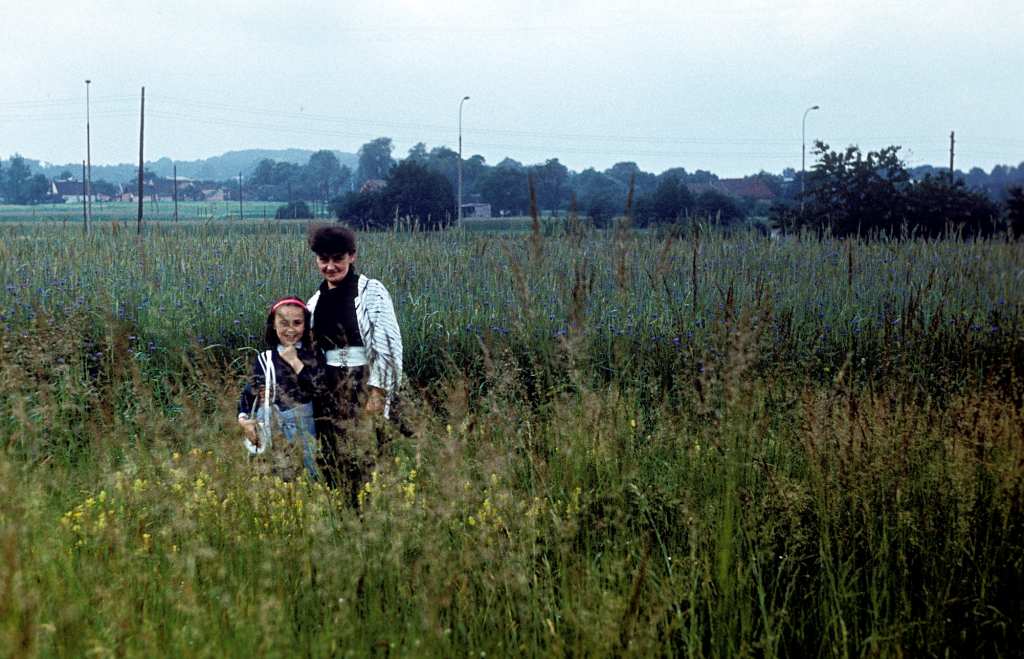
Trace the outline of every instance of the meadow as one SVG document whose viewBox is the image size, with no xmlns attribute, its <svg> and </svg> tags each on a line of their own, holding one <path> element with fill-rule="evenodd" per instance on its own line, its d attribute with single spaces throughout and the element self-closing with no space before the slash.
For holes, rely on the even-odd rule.
<svg viewBox="0 0 1024 659">
<path fill-rule="evenodd" d="M 360 235 L 359 270 L 382 279 L 394 297 L 405 344 L 404 428 L 369 419 L 352 444 L 377 461 L 354 509 L 341 495 L 312 482 L 285 483 L 259 473 L 244 459 L 233 407 L 271 300 L 286 294 L 309 295 L 318 283 L 301 222 L 152 222 L 140 238 L 131 227 L 101 223 L 88 235 L 57 222 L 0 224 L 0 650 L 10 656 L 460 655 L 801 656 L 1016 654 L 1024 644 L 1024 317 L 1024 244 L 1006 239 L 867 242 L 806 235 L 776 241 L 691 227 L 685 232 L 596 231 L 572 222 L 532 232 L 373 233 Z"/>
<path fill-rule="evenodd" d="M 81 203 L 68 202 L 64 203 L 28 205 L 0 204 L 0 223 L 49 222 L 61 222 L 69 227 L 78 224 L 80 230 L 83 219 L 83 208 Z M 240 220 L 238 201 L 194 201 L 178 200 L 178 221 Z M 137 219 L 138 202 L 120 201 L 94 201 L 92 209 L 93 220 L 98 223 L 115 221 L 134 224 Z M 174 201 L 158 200 L 144 200 L 143 212 L 145 221 L 174 221 Z M 273 218 L 276 211 L 284 202 L 244 201 L 240 212 L 248 219 L 262 219 Z"/>
</svg>

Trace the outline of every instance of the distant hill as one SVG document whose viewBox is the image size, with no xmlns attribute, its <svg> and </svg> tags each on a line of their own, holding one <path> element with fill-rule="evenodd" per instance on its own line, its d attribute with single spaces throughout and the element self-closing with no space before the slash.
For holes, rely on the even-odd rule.
<svg viewBox="0 0 1024 659">
<path fill-rule="evenodd" d="M 153 161 L 146 161 L 144 166 L 163 178 L 172 176 L 173 166 L 177 163 L 177 172 L 180 177 L 203 180 L 222 180 L 237 177 L 240 171 L 244 176 L 250 174 L 260 160 L 267 158 L 280 162 L 290 162 L 304 165 L 315 151 L 303 149 L 248 149 L 237 151 L 230 151 L 218 156 L 188 161 L 173 161 L 166 157 Z M 123 163 L 115 165 L 92 165 L 92 180 L 105 180 L 115 183 L 123 183 L 132 179 L 136 172 L 136 164 Z M 33 173 L 42 173 L 51 179 L 68 170 L 78 179 L 81 175 L 81 162 L 62 165 L 51 164 L 25 158 Z M 356 154 L 334 151 L 341 164 L 355 171 L 358 160 Z M 8 166 L 5 160 L 3 166 Z"/>
</svg>

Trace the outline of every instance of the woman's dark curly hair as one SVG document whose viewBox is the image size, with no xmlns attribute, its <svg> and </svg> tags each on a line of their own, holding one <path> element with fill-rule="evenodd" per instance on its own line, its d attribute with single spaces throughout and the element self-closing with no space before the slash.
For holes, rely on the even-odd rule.
<svg viewBox="0 0 1024 659">
<path fill-rule="evenodd" d="M 356 237 L 354 232 L 346 227 L 333 224 L 313 226 L 310 231 L 308 240 L 310 249 L 316 254 L 323 257 L 345 254 L 356 254 Z"/>
<path fill-rule="evenodd" d="M 311 331 L 311 316 L 310 312 L 302 300 L 293 296 L 278 299 L 271 307 L 266 320 L 265 337 L 265 342 L 268 349 L 275 349 L 280 344 L 275 327 L 275 323 L 276 311 L 282 306 L 299 306 L 303 309 L 304 323 L 303 333 L 301 337 L 302 344 L 307 347 L 312 346 Z"/>
</svg>

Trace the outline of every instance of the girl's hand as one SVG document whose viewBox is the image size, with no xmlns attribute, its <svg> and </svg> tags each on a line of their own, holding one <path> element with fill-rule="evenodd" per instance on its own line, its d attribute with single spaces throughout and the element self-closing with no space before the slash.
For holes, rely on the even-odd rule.
<svg viewBox="0 0 1024 659">
<path fill-rule="evenodd" d="M 385 399 L 384 390 L 374 387 L 368 387 L 368 394 L 365 408 L 368 413 L 383 413 L 385 406 Z"/>
<path fill-rule="evenodd" d="M 247 419 L 239 419 L 238 422 L 242 428 L 245 435 L 254 446 L 259 447 L 260 445 L 257 430 L 257 423 L 255 420 Z"/>
<path fill-rule="evenodd" d="M 304 364 L 297 354 L 295 344 L 290 344 L 288 345 L 282 344 L 283 348 L 280 352 L 282 359 L 292 367 L 297 375 L 303 369 Z"/>
</svg>

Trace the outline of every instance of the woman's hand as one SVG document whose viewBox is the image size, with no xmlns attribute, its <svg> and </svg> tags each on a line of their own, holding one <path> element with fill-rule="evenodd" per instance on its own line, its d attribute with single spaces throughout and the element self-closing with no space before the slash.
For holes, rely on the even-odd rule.
<svg viewBox="0 0 1024 659">
<path fill-rule="evenodd" d="M 259 447 L 260 445 L 257 430 L 257 422 L 254 420 L 246 418 L 239 418 L 238 422 L 242 429 L 245 435 L 254 446 Z"/>
<path fill-rule="evenodd" d="M 385 406 L 385 390 L 369 386 L 367 387 L 368 393 L 365 408 L 368 413 L 383 413 Z"/>
</svg>

